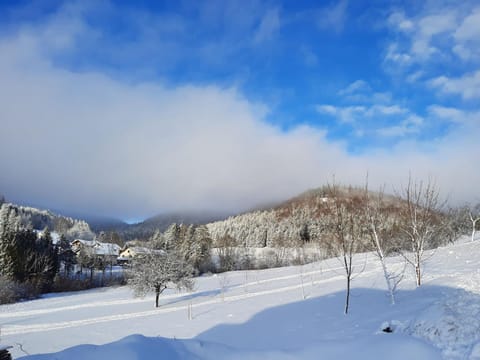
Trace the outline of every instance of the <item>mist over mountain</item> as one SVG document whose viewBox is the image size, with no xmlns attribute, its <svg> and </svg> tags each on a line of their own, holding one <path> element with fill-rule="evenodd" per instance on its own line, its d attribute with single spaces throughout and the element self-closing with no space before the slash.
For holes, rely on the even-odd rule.
<svg viewBox="0 0 480 360">
<path fill-rule="evenodd" d="M 157 230 L 164 231 L 173 223 L 191 225 L 201 225 L 222 220 L 233 214 L 207 211 L 186 211 L 184 212 L 177 212 L 161 214 L 148 218 L 141 222 L 132 224 L 128 224 L 124 222 L 105 219 L 104 223 L 100 221 L 92 223 L 92 228 L 96 231 L 114 231 L 120 234 L 125 240 L 140 239 L 149 239 Z"/>
</svg>

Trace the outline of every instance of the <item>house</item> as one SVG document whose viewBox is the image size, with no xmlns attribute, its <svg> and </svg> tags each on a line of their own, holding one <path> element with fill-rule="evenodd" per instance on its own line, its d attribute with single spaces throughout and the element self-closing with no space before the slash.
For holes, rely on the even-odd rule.
<svg viewBox="0 0 480 360">
<path fill-rule="evenodd" d="M 119 257 L 121 258 L 125 258 L 130 259 L 140 255 L 144 255 L 150 253 L 151 251 L 150 249 L 143 247 L 125 247 L 120 253 Z"/>
<path fill-rule="evenodd" d="M 88 240 L 79 239 L 75 239 L 71 244 L 72 251 L 77 255 L 83 250 L 89 254 L 102 258 L 109 264 L 116 264 L 121 249 L 119 245 L 110 243 L 104 243 L 93 240 L 92 241 Z"/>
<path fill-rule="evenodd" d="M 140 256 L 152 253 L 158 254 L 162 254 L 165 252 L 162 250 L 153 250 L 148 248 L 136 246 L 132 246 L 126 245 L 120 252 L 117 262 L 120 264 L 128 264 L 130 260 L 138 256 Z"/>
<path fill-rule="evenodd" d="M 74 239 L 76 240 L 72 241 L 71 246 L 72 251 L 74 252 L 78 255 L 79 252 L 83 249 L 89 249 L 93 248 L 94 242 L 94 241 L 79 239 Z"/>
</svg>

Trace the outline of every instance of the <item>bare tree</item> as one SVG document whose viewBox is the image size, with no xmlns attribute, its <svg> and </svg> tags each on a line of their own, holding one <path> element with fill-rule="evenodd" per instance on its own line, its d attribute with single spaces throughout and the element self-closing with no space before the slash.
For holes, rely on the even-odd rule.
<svg viewBox="0 0 480 360">
<path fill-rule="evenodd" d="M 218 280 L 220 288 L 222 299 L 222 303 L 225 299 L 225 293 L 230 283 L 230 278 L 229 280 L 227 272 L 221 273 L 223 274 L 218 275 Z"/>
<path fill-rule="evenodd" d="M 446 203 L 439 199 L 439 191 L 432 179 L 425 183 L 422 181 L 414 181 L 410 176 L 408 182 L 403 189 L 401 195 L 405 201 L 401 209 L 400 229 L 405 237 L 406 242 L 405 246 L 409 251 L 402 250 L 401 253 L 405 259 L 415 270 L 416 285 L 421 287 L 423 271 L 423 265 L 426 259 L 425 251 L 437 245 L 444 233 L 442 231 L 442 215 L 440 211 Z"/>
<path fill-rule="evenodd" d="M 447 237 L 447 242 L 453 244 L 459 237 L 459 236 L 467 234 L 470 230 L 469 207 L 467 206 L 463 206 L 461 207 L 449 207 L 445 212 L 445 233 Z"/>
<path fill-rule="evenodd" d="M 355 253 L 359 251 L 363 234 L 363 225 L 359 210 L 361 207 L 358 203 L 358 198 L 342 196 L 338 184 L 329 185 L 329 195 L 331 198 L 332 209 L 331 207 L 332 214 L 331 235 L 333 239 L 330 245 L 332 253 L 336 255 L 340 260 L 345 271 L 346 281 L 346 295 L 344 311 L 346 315 L 349 311 L 351 283 L 355 269 L 353 265 L 353 258 Z"/>
<path fill-rule="evenodd" d="M 471 240 L 473 242 L 475 238 L 477 224 L 480 220 L 480 203 L 475 206 L 469 207 L 468 212 L 469 219 L 471 222 L 472 227 Z"/>
<path fill-rule="evenodd" d="M 376 194 L 370 194 L 368 187 L 368 179 L 365 187 L 364 200 L 365 212 L 364 214 L 365 218 L 366 232 L 374 251 L 381 264 L 389 295 L 391 304 L 395 304 L 395 292 L 398 285 L 403 278 L 403 271 L 397 273 L 389 269 L 387 265 L 387 255 L 395 246 L 394 242 L 393 223 L 392 217 L 394 209 L 388 207 L 384 199 L 384 190 L 382 187 Z"/>
<path fill-rule="evenodd" d="M 159 297 L 162 292 L 169 287 L 174 286 L 179 289 L 192 289 L 194 284 L 192 277 L 193 269 L 191 265 L 186 262 L 183 258 L 174 252 L 166 252 L 153 251 L 134 260 L 129 275 L 128 283 L 134 290 L 136 295 L 141 296 L 145 296 L 149 291 L 154 291 L 155 295 L 155 307 L 159 307 Z"/>
<path fill-rule="evenodd" d="M 217 244 L 219 263 L 219 271 L 229 271 L 235 269 L 236 261 L 236 255 L 235 248 L 236 244 L 235 239 L 226 234 L 218 240 Z"/>
</svg>

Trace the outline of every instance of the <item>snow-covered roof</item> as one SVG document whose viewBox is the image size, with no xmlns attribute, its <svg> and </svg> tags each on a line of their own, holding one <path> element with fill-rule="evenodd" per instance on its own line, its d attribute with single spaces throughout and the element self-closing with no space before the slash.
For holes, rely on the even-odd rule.
<svg viewBox="0 0 480 360">
<path fill-rule="evenodd" d="M 165 252 L 162 250 L 155 250 L 144 247 L 129 247 L 122 251 L 120 255 L 123 257 L 128 257 L 128 252 L 129 254 L 130 252 L 131 256 L 139 255 L 143 255 L 151 253 L 158 254 L 162 254 Z"/>
<path fill-rule="evenodd" d="M 83 245 L 84 246 L 92 249 L 96 255 L 103 255 L 107 256 L 109 255 L 114 256 L 118 256 L 121 249 L 119 245 L 111 243 L 104 243 L 93 240 L 92 241 L 88 240 L 79 239 L 75 239 L 72 243 L 73 246 Z"/>
<path fill-rule="evenodd" d="M 129 252 L 136 254 L 146 254 L 150 252 L 151 250 L 147 248 L 143 247 L 129 247 L 122 251 L 122 253 Z"/>
<path fill-rule="evenodd" d="M 119 254 L 120 250 L 121 249 L 119 245 L 110 243 L 106 243 L 96 242 L 93 247 L 96 254 L 99 255 L 113 255 L 117 256 Z"/>
<path fill-rule="evenodd" d="M 72 244 L 76 244 L 78 243 L 86 246 L 90 246 L 93 247 L 95 243 L 95 241 L 93 240 L 86 240 L 80 239 L 76 239 L 72 241 Z"/>
</svg>

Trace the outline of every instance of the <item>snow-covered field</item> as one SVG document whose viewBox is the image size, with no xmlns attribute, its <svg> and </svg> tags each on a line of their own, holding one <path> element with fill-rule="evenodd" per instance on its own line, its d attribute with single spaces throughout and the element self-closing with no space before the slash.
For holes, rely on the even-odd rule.
<svg viewBox="0 0 480 360">
<path fill-rule="evenodd" d="M 353 281 L 350 314 L 343 315 L 345 279 L 339 261 L 335 259 L 302 266 L 255 271 L 234 272 L 198 278 L 194 293 L 165 292 L 161 299 L 161 307 L 155 310 L 153 296 L 142 299 L 134 298 L 129 287 L 102 289 L 48 296 L 29 302 L 0 306 L 1 344 L 13 346 L 12 353 L 15 358 L 28 355 L 25 359 L 249 359 L 337 359 L 341 358 L 364 359 L 386 358 L 391 359 L 480 359 L 480 241 L 471 242 L 465 241 L 436 250 L 425 266 L 424 285 L 417 289 L 409 268 L 397 294 L 397 305 L 390 306 L 379 262 L 370 254 L 356 256 L 356 269 L 363 270 Z M 391 258 L 390 265 L 399 269 L 404 268 L 401 258 Z M 387 326 L 391 326 L 393 333 L 381 332 Z"/>
</svg>

